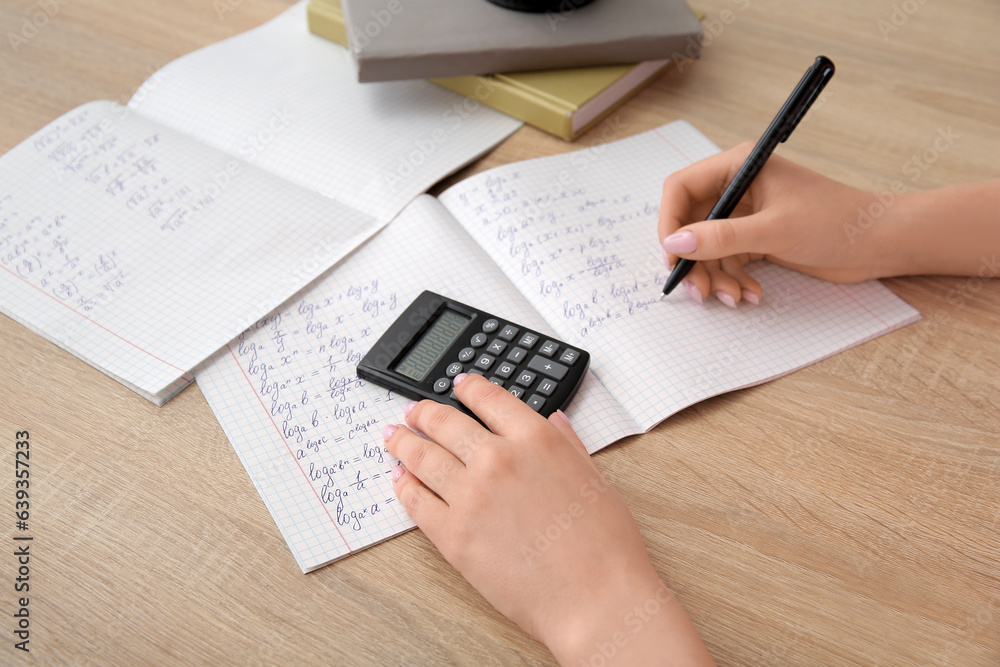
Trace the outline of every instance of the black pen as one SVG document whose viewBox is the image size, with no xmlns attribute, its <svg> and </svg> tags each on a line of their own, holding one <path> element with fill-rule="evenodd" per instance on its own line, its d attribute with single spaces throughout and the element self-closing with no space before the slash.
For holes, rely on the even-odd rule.
<svg viewBox="0 0 1000 667">
<path fill-rule="evenodd" d="M 708 216 L 707 220 L 728 218 L 748 189 L 756 176 L 778 144 L 786 141 L 834 73 L 835 69 L 834 63 L 826 56 L 819 56 L 806 72 L 775 118 L 765 132 Z M 662 300 L 680 283 L 694 265 L 696 261 L 681 258 L 671 272 L 663 288 Z"/>
</svg>

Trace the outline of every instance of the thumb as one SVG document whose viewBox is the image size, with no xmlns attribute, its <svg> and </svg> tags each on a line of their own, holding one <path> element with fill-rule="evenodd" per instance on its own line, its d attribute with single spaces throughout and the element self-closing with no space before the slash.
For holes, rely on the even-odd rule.
<svg viewBox="0 0 1000 667">
<path fill-rule="evenodd" d="M 717 259 L 744 253 L 755 253 L 768 254 L 774 238 L 774 223 L 764 211 L 752 215 L 734 218 L 710 220 L 693 223 L 686 226 L 664 239 L 663 246 L 667 253 L 692 260 L 706 260 Z"/>
</svg>

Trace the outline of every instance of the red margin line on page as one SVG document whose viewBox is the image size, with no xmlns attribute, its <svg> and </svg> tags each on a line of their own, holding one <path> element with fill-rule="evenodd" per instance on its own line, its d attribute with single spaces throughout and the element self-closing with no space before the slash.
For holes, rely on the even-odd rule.
<svg viewBox="0 0 1000 667">
<path fill-rule="evenodd" d="M 183 374 L 180 376 L 189 382 L 193 380 L 183 376 L 189 372 L 169 362 L 144 349 L 96 321 L 83 314 L 29 281 L 17 273 L 4 266 L 2 268 L 16 278 L 38 291 L 58 304 L 117 338 L 141 352 L 160 362 L 178 370 Z"/>
<path fill-rule="evenodd" d="M 695 162 L 671 140 L 666 136 L 661 133 L 659 128 L 655 128 L 655 132 L 679 154 L 687 161 L 689 166 Z"/>
<path fill-rule="evenodd" d="M 237 366 L 240 370 L 258 401 L 285 445 L 289 453 L 307 482 L 322 507 L 344 543 L 349 555 L 354 553 L 353 552 L 326 506 L 322 501 L 301 465 L 294 455 L 284 435 L 275 423 L 273 418 L 267 410 L 258 394 L 232 350 L 228 342 L 226 346 Z"/>
</svg>

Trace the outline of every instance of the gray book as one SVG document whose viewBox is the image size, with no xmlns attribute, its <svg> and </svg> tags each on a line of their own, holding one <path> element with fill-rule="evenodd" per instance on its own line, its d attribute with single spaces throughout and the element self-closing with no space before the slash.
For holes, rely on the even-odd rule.
<svg viewBox="0 0 1000 667">
<path fill-rule="evenodd" d="M 428 78 L 631 63 L 675 57 L 697 57 L 700 51 L 701 25 L 684 0 L 598 0 L 579 8 L 567 0 L 563 11 L 534 14 L 505 9 L 484 0 L 343 0 L 348 39 L 357 65 L 359 81 Z"/>
</svg>

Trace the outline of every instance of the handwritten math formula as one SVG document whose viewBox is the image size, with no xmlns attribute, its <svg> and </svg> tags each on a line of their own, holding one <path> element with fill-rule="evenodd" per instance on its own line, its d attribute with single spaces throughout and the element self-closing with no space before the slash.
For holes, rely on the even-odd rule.
<svg viewBox="0 0 1000 667">
<path fill-rule="evenodd" d="M 377 278 L 361 283 L 347 285 L 334 291 L 308 292 L 259 321 L 230 344 L 228 349 L 286 446 L 274 456 L 283 463 L 264 470 L 265 477 L 287 467 L 289 457 L 307 479 L 318 501 L 322 503 L 342 534 L 364 533 L 386 513 L 395 514 L 398 506 L 388 478 L 395 461 L 383 445 L 381 433 L 385 424 L 399 419 L 403 402 L 387 391 L 356 378 L 356 364 L 400 310 L 396 292 L 381 289 Z"/>
<path fill-rule="evenodd" d="M 78 178 L 128 210 L 141 212 L 144 219 L 164 231 L 173 231 L 187 223 L 199 212 L 214 203 L 213 191 L 219 186 L 208 182 L 199 187 L 194 184 L 182 182 L 177 176 L 166 172 L 158 152 L 166 136 L 156 131 L 137 134 L 122 129 L 117 121 L 130 113 L 128 109 L 119 107 L 106 114 L 97 114 L 94 107 L 85 107 L 63 118 L 45 133 L 34 139 L 34 149 L 44 155 L 54 174 L 60 178 Z"/>
<path fill-rule="evenodd" d="M 129 241 L 138 226 L 147 225 L 156 233 L 171 233 L 196 219 L 197 215 L 215 202 L 211 187 L 199 187 L 170 168 L 162 155 L 169 140 L 159 132 L 120 123 L 129 113 L 127 109 L 113 106 L 89 105 L 63 117 L 30 140 L 31 163 L 39 185 L 49 182 L 59 183 L 67 190 L 64 197 L 54 198 L 18 189 L 0 193 L 0 266 L 79 312 L 92 315 L 128 288 L 136 273 L 130 264 L 139 261 Z M 97 210 L 116 233 L 97 233 L 93 218 Z"/>
<path fill-rule="evenodd" d="M 467 222 L 466 227 L 484 249 L 491 253 L 513 282 L 551 322 L 565 321 L 578 339 L 583 339 L 608 323 L 641 310 L 648 310 L 658 299 L 656 284 L 662 285 L 667 273 L 656 247 L 656 225 L 659 202 L 627 192 L 607 193 L 580 178 L 565 185 L 554 182 L 540 189 L 537 181 L 527 181 L 519 170 L 495 172 L 468 187 L 460 186 L 458 196 L 448 200 L 449 206 L 457 206 Z"/>
</svg>

